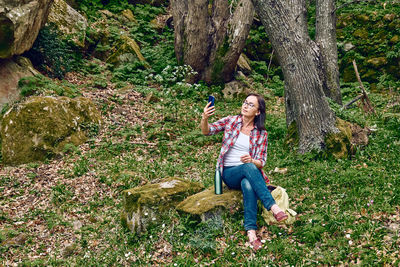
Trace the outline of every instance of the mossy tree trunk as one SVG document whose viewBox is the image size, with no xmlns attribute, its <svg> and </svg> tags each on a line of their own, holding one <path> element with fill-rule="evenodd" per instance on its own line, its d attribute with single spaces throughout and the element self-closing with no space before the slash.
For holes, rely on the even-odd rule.
<svg viewBox="0 0 400 267">
<path fill-rule="evenodd" d="M 342 99 L 340 89 L 339 75 L 338 58 L 337 48 L 336 27 L 336 23 L 335 0 L 316 0 L 316 33 L 315 40 L 319 46 L 321 54 L 323 69 L 322 69 L 327 75 L 322 75 L 324 82 L 323 86 L 325 95 L 340 105 L 342 104 Z"/>
<path fill-rule="evenodd" d="M 298 151 L 302 153 L 317 149 L 317 150 L 325 148 L 325 138 L 327 134 L 339 131 L 335 126 L 335 116 L 328 104 L 325 98 L 324 87 L 325 73 L 322 71 L 323 67 L 323 63 L 321 59 L 321 51 L 318 45 L 309 36 L 306 21 L 306 0 L 253 0 L 255 8 L 268 34 L 280 64 L 282 68 L 285 81 L 285 96 L 287 125 L 296 125 L 299 138 L 299 144 Z"/>
<path fill-rule="evenodd" d="M 175 52 L 179 63 L 182 64 L 190 65 L 198 74 L 191 78 L 190 82 L 195 82 L 199 80 L 203 80 L 209 84 L 227 82 L 233 79 L 237 61 L 242 51 L 252 23 L 254 14 L 254 8 L 251 0 L 235 0 L 231 1 L 223 0 L 190 0 L 186 1 L 176 0 L 172 0 L 171 3 L 174 22 L 175 34 Z"/>
</svg>

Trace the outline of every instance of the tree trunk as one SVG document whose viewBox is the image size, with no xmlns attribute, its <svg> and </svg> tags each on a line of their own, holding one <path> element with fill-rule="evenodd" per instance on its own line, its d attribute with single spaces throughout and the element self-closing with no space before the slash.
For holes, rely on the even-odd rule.
<svg viewBox="0 0 400 267">
<path fill-rule="evenodd" d="M 199 80 L 204 80 L 207 84 L 226 82 L 232 80 L 234 76 L 234 71 L 239 57 L 242 51 L 252 23 L 254 14 L 254 8 L 251 0 L 233 0 L 230 5 L 227 0 L 190 0 L 186 1 L 172 0 L 171 3 L 174 22 L 175 38 L 175 51 L 177 59 L 180 64 L 190 65 L 198 74 L 193 77 L 189 82 L 195 82 Z"/>
<path fill-rule="evenodd" d="M 342 99 L 340 89 L 337 49 L 336 28 L 336 13 L 334 12 L 335 8 L 335 0 L 316 0 L 316 41 L 319 46 L 322 60 L 323 70 L 326 74 L 326 80 L 323 82 L 325 95 L 340 105 L 342 104 Z"/>
<path fill-rule="evenodd" d="M 315 149 L 319 150 L 325 147 L 325 138 L 328 133 L 338 132 L 335 123 L 336 119 L 327 102 L 323 90 L 323 83 L 320 77 L 322 64 L 320 57 L 320 50 L 316 43 L 310 39 L 308 33 L 305 29 L 305 20 L 301 11 L 305 8 L 306 4 L 305 0 L 300 0 L 296 1 L 292 0 L 285 1 L 279 0 L 253 0 L 255 8 L 267 32 L 279 62 L 282 68 L 285 81 L 285 89 L 287 124 L 289 126 L 295 122 L 299 136 L 299 145 L 298 152 L 303 153 Z"/>
</svg>

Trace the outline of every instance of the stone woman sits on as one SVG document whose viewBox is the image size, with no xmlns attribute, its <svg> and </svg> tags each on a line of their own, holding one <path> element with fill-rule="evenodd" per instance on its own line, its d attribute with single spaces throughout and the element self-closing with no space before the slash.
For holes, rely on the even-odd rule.
<svg viewBox="0 0 400 267">
<path fill-rule="evenodd" d="M 217 163 L 217 167 L 221 174 L 224 183 L 231 189 L 240 189 L 243 195 L 244 215 L 244 227 L 247 232 L 250 243 L 256 251 L 261 248 L 261 241 L 256 235 L 257 226 L 256 222 L 257 216 L 257 200 L 260 199 L 265 208 L 272 211 L 277 221 L 283 221 L 289 217 L 279 208 L 267 187 L 268 179 L 262 170 L 267 158 L 267 133 L 265 129 L 265 102 L 262 96 L 253 93 L 248 95 L 243 103 L 240 115 L 228 116 L 210 124 L 207 119 L 215 113 L 215 106 L 210 107 L 211 101 L 206 105 L 203 112 L 200 127 L 204 135 L 212 135 L 224 131 L 222 146 Z"/>
</svg>

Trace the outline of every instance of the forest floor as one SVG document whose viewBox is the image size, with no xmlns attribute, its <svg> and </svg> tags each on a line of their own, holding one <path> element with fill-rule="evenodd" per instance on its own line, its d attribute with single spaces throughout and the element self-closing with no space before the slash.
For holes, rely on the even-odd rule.
<svg viewBox="0 0 400 267">
<path fill-rule="evenodd" d="M 42 163 L 32 163 L 14 167 L 0 167 L 0 265 L 134 265 L 245 265 L 249 264 L 262 265 L 381 264 L 398 265 L 400 261 L 398 252 L 400 224 L 400 164 L 398 160 L 400 145 L 396 122 L 386 118 L 386 114 L 399 106 L 399 94 L 394 94 L 389 98 L 380 93 L 371 93 L 370 97 L 377 111 L 376 115 L 365 115 L 357 105 L 348 111 L 337 112 L 345 119 L 354 120 L 364 126 L 376 129 L 370 136 L 370 145 L 358 148 L 356 153 L 347 159 L 340 160 L 313 153 L 302 156 L 288 150 L 284 145 L 286 130 L 283 99 L 266 88 L 257 89 L 267 100 L 267 128 L 269 132 L 269 158 L 265 169 L 273 183 L 287 188 L 291 205 L 300 215 L 292 226 L 268 226 L 259 218 L 259 235 L 265 240 L 264 249 L 255 254 L 248 246 L 242 226 L 242 212 L 226 215 L 223 221 L 213 221 L 203 224 L 190 217 L 171 211 L 167 220 L 158 223 L 139 237 L 123 229 L 120 222 L 122 190 L 157 181 L 170 175 L 200 182 L 207 187 L 212 184 L 212 175 L 220 144 L 220 136 L 205 137 L 200 134 L 198 124 L 205 101 L 198 99 L 175 99 L 165 98 L 147 101 L 143 92 L 137 92 L 133 86 L 117 88 L 111 83 L 102 90 L 87 86 L 87 78 L 77 73 L 70 73 L 65 79 L 82 89 L 83 96 L 90 98 L 97 104 L 105 120 L 99 132 L 94 132 L 89 141 L 78 147 L 69 147 L 61 157 Z M 215 119 L 231 114 L 241 106 L 241 100 L 223 100 L 217 96 Z M 346 97 L 350 99 L 357 93 L 356 89 Z M 276 167 L 284 171 L 274 171 Z"/>
</svg>

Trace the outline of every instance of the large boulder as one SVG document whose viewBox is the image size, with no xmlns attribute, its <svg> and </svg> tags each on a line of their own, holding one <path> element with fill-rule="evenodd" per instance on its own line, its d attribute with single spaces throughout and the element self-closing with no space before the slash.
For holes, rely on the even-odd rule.
<svg viewBox="0 0 400 267">
<path fill-rule="evenodd" d="M 38 34 L 40 29 L 45 23 L 53 0 L 0 0 L 0 58 L 9 58 L 14 55 L 19 55 L 31 48 Z"/>
<path fill-rule="evenodd" d="M 0 132 L 2 143 L 2 151 L 3 163 L 11 165 L 15 165 L 34 161 L 43 160 L 51 156 L 62 152 L 66 144 L 71 144 L 78 145 L 83 143 L 87 138 L 84 128 L 94 124 L 99 125 L 101 122 L 101 117 L 99 112 L 91 100 L 82 97 L 74 99 L 63 97 L 36 97 L 29 97 L 25 102 L 15 105 L 6 112 L 1 122 L 0 128 Z"/>
<path fill-rule="evenodd" d="M 139 46 L 134 39 L 132 39 L 128 36 L 124 34 L 121 37 L 121 39 L 117 44 L 112 50 L 113 52 L 106 61 L 111 64 L 112 64 L 117 67 L 123 64 L 130 63 L 134 62 L 137 59 L 142 62 L 143 62 L 144 66 L 149 67 L 149 66 L 142 54 Z"/>
<path fill-rule="evenodd" d="M 85 17 L 80 14 L 79 12 L 74 9 L 63 0 L 55 0 L 50 10 L 48 17 L 48 23 L 54 23 L 62 34 L 66 36 L 71 36 L 72 40 L 78 45 L 82 47 L 84 46 L 85 34 L 88 23 Z"/>
<path fill-rule="evenodd" d="M 177 210 L 199 217 L 203 221 L 207 220 L 214 217 L 220 217 L 223 212 L 234 210 L 233 211 L 237 210 L 241 207 L 242 199 L 242 195 L 241 191 L 237 190 L 231 190 L 226 187 L 223 188 L 223 194 L 217 195 L 214 192 L 214 187 L 212 187 L 199 193 L 191 196 L 186 199 L 177 205 Z"/>
<path fill-rule="evenodd" d="M 177 204 L 190 195 L 199 192 L 203 188 L 200 184 L 182 179 L 173 177 L 169 177 L 164 179 L 158 183 L 146 185 L 123 191 L 124 206 L 121 218 L 122 224 L 133 232 L 138 234 L 146 230 L 148 226 L 152 223 L 158 222 L 167 212 L 170 208 L 175 208 Z"/>
<path fill-rule="evenodd" d="M 20 93 L 18 89 L 18 83 L 21 78 L 35 75 L 39 73 L 33 67 L 29 59 L 22 57 L 18 57 L 14 59 L 0 59 L 0 111 L 6 103 L 12 102 L 18 99 Z"/>
</svg>

